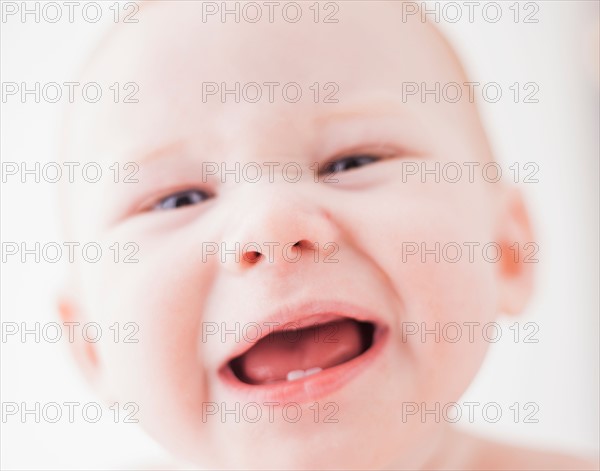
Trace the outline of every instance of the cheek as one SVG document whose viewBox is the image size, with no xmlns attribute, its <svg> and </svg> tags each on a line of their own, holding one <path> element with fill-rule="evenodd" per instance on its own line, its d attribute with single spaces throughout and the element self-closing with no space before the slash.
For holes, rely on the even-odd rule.
<svg viewBox="0 0 600 471">
<path fill-rule="evenodd" d="M 488 345 L 482 334 L 482 326 L 494 319 L 497 313 L 498 297 L 495 275 L 496 264 L 485 260 L 482 254 L 482 247 L 493 241 L 492 218 L 489 210 L 492 206 L 487 190 L 475 184 L 419 184 L 410 185 L 392 184 L 374 192 L 354 207 L 359 208 L 352 217 L 361 224 L 354 224 L 354 240 L 363 247 L 373 263 L 386 274 L 399 306 L 394 319 L 395 340 L 398 351 L 404 361 L 409 362 L 418 379 L 420 399 L 432 394 L 444 394 L 446 398 L 455 397 L 463 392 L 481 364 Z M 370 207 L 377 207 L 378 211 L 369 211 Z M 379 201 L 388 201 L 382 206 Z"/>
<path fill-rule="evenodd" d="M 160 244 L 147 240 L 139 243 L 138 263 L 124 264 L 109 261 L 86 267 L 82 277 L 87 313 L 106 330 L 106 326 L 118 324 L 123 334 L 125 323 L 130 323 L 140 330 L 129 340 L 139 340 L 135 343 L 125 342 L 123 337 L 117 342 L 112 339 L 98 343 L 101 379 L 115 401 L 138 403 L 139 409 L 137 417 L 150 434 L 163 443 L 183 437 L 198 440 L 198 434 L 206 433 L 201 421 L 201 403 L 210 400 L 206 397 L 205 370 L 198 346 L 204 301 L 210 288 L 211 264 L 201 263 L 199 250 L 194 250 L 194 243 L 184 233 L 160 240 Z"/>
</svg>

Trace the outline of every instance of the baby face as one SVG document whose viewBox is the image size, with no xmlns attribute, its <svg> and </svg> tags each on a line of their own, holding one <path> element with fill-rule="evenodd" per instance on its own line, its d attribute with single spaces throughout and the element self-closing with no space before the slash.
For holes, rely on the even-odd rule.
<svg viewBox="0 0 600 471">
<path fill-rule="evenodd" d="M 108 399 L 139 404 L 139 422 L 154 438 L 181 457 L 208 467 L 281 468 L 363 468 L 421 465 L 439 455 L 443 427 L 433 421 L 405 420 L 403 404 L 457 401 L 477 371 L 488 345 L 480 337 L 455 343 L 406 333 L 450 323 L 489 322 L 502 310 L 518 311 L 528 291 L 519 267 L 467 257 L 464 242 L 510 245 L 525 233 L 522 216 L 502 186 L 464 178 L 457 183 L 405 177 L 408 162 L 435 164 L 490 161 L 491 157 L 474 105 L 465 100 L 454 103 L 402 99 L 403 83 L 466 82 L 452 51 L 434 30 L 418 21 L 402 23 L 400 8 L 392 2 L 340 4 L 338 23 L 201 21 L 201 2 L 182 2 L 173 7 L 161 2 L 143 7 L 138 24 L 115 30 L 102 46 L 86 72 L 92 81 L 139 84 L 138 103 L 80 105 L 70 118 L 66 158 L 137 164 L 136 183 L 102 183 L 74 188 L 69 207 L 72 234 L 79 240 L 138 244 L 137 263 L 127 265 L 109 260 L 81 265 L 62 302 L 63 317 L 111 324 L 133 322 L 139 326 L 139 343 L 90 344 L 78 354 L 90 379 Z M 463 256 L 454 263 L 407 253 L 454 241 L 463 248 Z M 236 81 L 241 89 L 239 103 L 222 89 L 235 90 Z"/>
</svg>

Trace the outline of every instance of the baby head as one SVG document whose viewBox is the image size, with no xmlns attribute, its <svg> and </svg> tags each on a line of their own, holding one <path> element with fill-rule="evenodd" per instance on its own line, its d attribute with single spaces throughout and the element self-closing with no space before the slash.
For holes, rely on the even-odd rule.
<svg viewBox="0 0 600 471">
<path fill-rule="evenodd" d="M 517 192 L 503 184 L 465 176 L 469 169 L 493 160 L 477 111 L 466 92 L 458 102 L 423 100 L 421 94 L 406 94 L 416 86 L 468 82 L 457 58 L 440 34 L 417 16 L 403 17 L 400 2 L 355 2 L 300 5 L 303 17 L 294 24 L 275 8 L 272 20 L 243 21 L 206 10 L 207 2 L 156 2 L 142 6 L 137 24 L 118 26 L 106 37 L 85 70 L 86 77 L 101 83 L 120 83 L 120 102 L 78 105 L 70 114 L 66 129 L 65 160 L 91 160 L 118 167 L 121 179 L 68 188 L 68 225 L 71 237 L 122 247 L 118 263 L 110 256 L 95 264 L 79 263 L 64 292 L 60 308 L 65 320 L 139 326 L 138 343 L 119 342 L 76 345 L 76 355 L 92 385 L 107 399 L 138 404 L 138 419 L 150 435 L 181 458 L 206 467 L 281 468 L 351 468 L 418 467 L 446 459 L 448 432 L 443 424 L 406 416 L 406 405 L 456 402 L 475 376 L 488 346 L 482 335 L 452 343 L 420 331 L 454 323 L 462 326 L 492 322 L 499 314 L 520 312 L 531 291 L 531 268 L 512 257 L 509 245 L 531 241 L 527 217 Z M 422 173 L 448 164 L 462 169 L 464 176 L 456 182 Z M 480 252 L 487 243 L 506 249 L 493 263 Z M 124 263 L 128 243 L 137 250 L 134 263 Z M 422 253 L 445 245 L 451 256 Z M 135 92 L 136 103 L 127 103 L 123 96 Z"/>
</svg>

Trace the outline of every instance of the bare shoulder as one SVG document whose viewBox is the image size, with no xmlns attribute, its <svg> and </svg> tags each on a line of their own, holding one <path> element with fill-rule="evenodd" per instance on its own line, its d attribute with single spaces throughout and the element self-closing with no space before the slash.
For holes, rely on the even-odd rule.
<svg viewBox="0 0 600 471">
<path fill-rule="evenodd" d="M 523 447 L 506 443 L 497 442 L 481 438 L 469 437 L 471 453 L 468 467 L 472 469 L 489 470 L 574 470 L 583 471 L 600 469 L 597 457 L 579 457 L 560 452 Z"/>
</svg>

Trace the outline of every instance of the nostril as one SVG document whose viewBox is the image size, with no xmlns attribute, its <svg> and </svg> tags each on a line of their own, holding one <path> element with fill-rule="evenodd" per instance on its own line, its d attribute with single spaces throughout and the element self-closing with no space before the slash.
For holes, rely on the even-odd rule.
<svg viewBox="0 0 600 471">
<path fill-rule="evenodd" d="M 251 263 L 257 263 L 261 257 L 263 255 L 259 252 L 255 251 L 251 251 L 244 253 L 243 257 L 246 262 Z"/>
<path fill-rule="evenodd" d="M 315 248 L 315 244 L 306 239 L 301 239 L 294 244 L 293 247 L 296 247 L 302 250 L 310 250 Z"/>
</svg>

